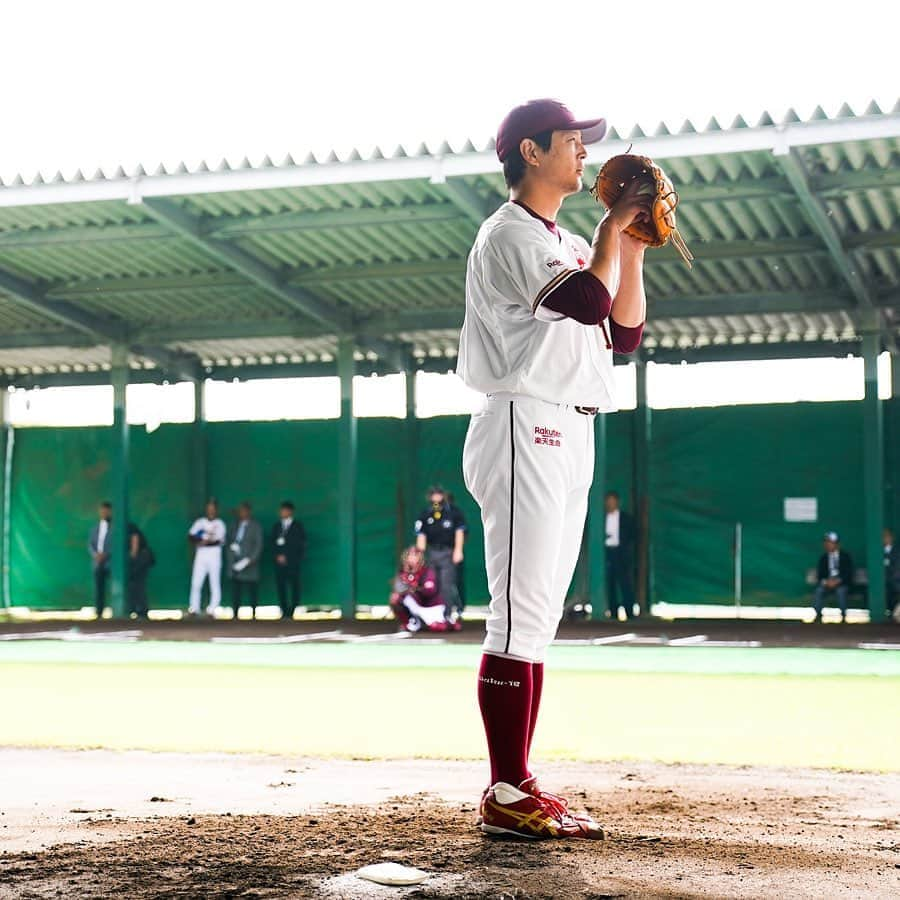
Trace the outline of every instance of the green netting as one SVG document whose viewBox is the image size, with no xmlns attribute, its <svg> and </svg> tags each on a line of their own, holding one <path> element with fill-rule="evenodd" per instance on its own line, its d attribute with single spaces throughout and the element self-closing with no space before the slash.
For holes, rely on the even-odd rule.
<svg viewBox="0 0 900 900">
<path fill-rule="evenodd" d="M 734 522 L 741 521 L 744 529 L 744 603 L 764 605 L 805 602 L 804 574 L 818 556 L 822 529 L 836 527 L 860 566 L 864 564 L 861 403 L 829 403 L 662 411 L 654 412 L 650 479 L 652 502 L 654 599 L 674 603 L 732 603 Z M 111 429 L 104 428 L 18 429 L 13 472 L 11 532 L 11 591 L 13 604 L 48 609 L 75 608 L 92 603 L 87 538 L 98 500 L 111 495 Z M 293 498 L 310 537 L 303 587 L 307 604 L 333 605 L 339 555 L 337 521 L 337 421 L 207 424 L 209 487 L 227 511 L 242 499 L 250 499 L 266 529 L 272 525 L 280 499 Z M 486 599 L 481 526 L 477 508 L 462 483 L 461 453 L 468 417 L 443 417 L 418 421 L 417 453 L 412 464 L 405 448 L 406 424 L 398 420 L 359 420 L 358 539 L 358 603 L 383 603 L 399 546 L 412 539 L 409 509 L 423 506 L 425 486 L 437 480 L 454 493 L 470 524 L 466 568 L 469 603 Z M 159 560 L 148 581 L 153 606 L 186 605 L 190 565 L 186 528 L 199 511 L 193 508 L 191 425 L 168 425 L 151 434 L 132 428 L 132 517 L 145 529 Z M 631 459 L 632 414 L 608 416 L 607 485 L 619 491 L 627 508 L 634 508 Z M 900 461 L 891 436 L 900 430 L 900 401 L 885 404 L 889 518 L 899 513 L 892 475 Z M 786 496 L 816 496 L 819 502 L 819 523 L 784 523 L 782 502 Z M 270 564 L 264 567 L 262 601 L 275 602 Z M 415 497 L 409 497 L 413 478 L 420 484 Z"/>
</svg>

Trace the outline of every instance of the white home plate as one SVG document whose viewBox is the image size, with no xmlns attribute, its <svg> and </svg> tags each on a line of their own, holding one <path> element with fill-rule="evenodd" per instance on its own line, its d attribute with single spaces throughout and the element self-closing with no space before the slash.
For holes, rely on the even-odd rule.
<svg viewBox="0 0 900 900">
<path fill-rule="evenodd" d="M 357 876 L 363 879 L 387 886 L 402 886 L 420 884 L 428 878 L 428 873 L 417 868 L 403 866 L 392 862 L 367 865 L 356 872 Z"/>
</svg>

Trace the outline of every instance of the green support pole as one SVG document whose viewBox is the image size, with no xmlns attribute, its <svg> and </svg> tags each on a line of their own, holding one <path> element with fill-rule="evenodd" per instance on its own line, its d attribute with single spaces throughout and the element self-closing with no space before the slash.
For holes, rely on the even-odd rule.
<svg viewBox="0 0 900 900">
<path fill-rule="evenodd" d="M 8 453 L 12 445 L 11 429 L 8 423 L 8 390 L 3 385 L 0 389 L 0 505 L 0 554 L 0 609 L 8 609 L 11 605 L 11 599 L 9 595 L 9 526 L 10 474 L 8 464 Z"/>
<path fill-rule="evenodd" d="M 591 616 L 593 620 L 605 620 L 607 608 L 605 566 L 605 505 L 604 501 L 606 490 L 606 414 L 599 414 L 595 417 L 594 428 L 595 460 L 594 478 L 590 491 L 585 545 L 587 560 L 587 594 L 592 607 Z"/>
<path fill-rule="evenodd" d="M 341 411 L 338 440 L 338 460 L 339 464 L 338 485 L 338 598 L 342 619 L 354 619 L 356 612 L 356 552 L 357 546 L 356 508 L 357 425 L 353 410 L 352 393 L 355 364 L 354 356 L 355 344 L 352 338 L 342 337 L 339 342 L 338 355 L 338 370 L 340 381 Z"/>
<path fill-rule="evenodd" d="M 409 544 L 412 539 L 413 523 L 421 505 L 420 501 L 423 488 L 419 479 L 419 421 L 416 415 L 416 366 L 414 361 L 409 361 L 405 372 L 406 384 L 406 476 L 404 487 L 406 495 L 405 504 L 404 543 Z"/>
<path fill-rule="evenodd" d="M 900 412 L 900 355 L 892 352 L 890 357 L 891 369 L 891 399 L 887 404 L 883 404 L 884 416 L 884 448 L 894 447 L 898 438 L 898 412 Z M 888 464 L 886 454 L 885 461 L 885 515 L 888 526 L 897 529 L 898 517 L 898 502 L 900 502 L 900 491 L 898 491 L 898 478 L 900 474 L 896 472 L 892 466 Z"/>
<path fill-rule="evenodd" d="M 128 349 L 123 346 L 112 347 L 111 371 L 114 409 L 112 435 L 112 470 L 113 480 L 111 501 L 113 505 L 113 515 L 110 535 L 111 609 L 114 617 L 124 617 L 127 613 L 127 586 L 128 552 L 127 525 L 129 520 L 128 499 L 129 465 L 129 428 L 126 415 L 126 392 L 128 381 Z"/>
<path fill-rule="evenodd" d="M 864 416 L 864 491 L 866 564 L 868 572 L 868 603 L 871 622 L 886 621 L 884 570 L 883 566 L 882 531 L 884 524 L 884 442 L 882 401 L 878 399 L 877 363 L 880 346 L 880 337 L 878 333 L 867 333 L 862 336 L 865 381 Z"/>
<path fill-rule="evenodd" d="M 652 431 L 651 411 L 647 401 L 647 362 L 640 359 L 636 361 L 636 387 L 637 401 L 632 423 L 632 451 L 634 512 L 637 529 L 636 560 L 636 599 L 641 615 L 648 614 L 652 600 L 651 579 L 652 566 L 650 508 L 650 452 Z"/>
<path fill-rule="evenodd" d="M 204 380 L 198 379 L 194 384 L 195 412 L 192 433 L 192 516 L 199 516 L 203 510 L 206 502 L 210 496 L 208 471 L 207 437 Z"/>
</svg>

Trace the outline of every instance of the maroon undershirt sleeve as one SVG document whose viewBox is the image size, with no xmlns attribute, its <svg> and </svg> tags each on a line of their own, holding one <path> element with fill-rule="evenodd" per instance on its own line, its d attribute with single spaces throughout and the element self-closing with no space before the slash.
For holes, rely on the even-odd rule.
<svg viewBox="0 0 900 900">
<path fill-rule="evenodd" d="M 609 322 L 614 353 L 627 354 L 634 352 L 640 344 L 644 327 L 644 322 L 634 327 L 629 327 L 621 325 L 611 318 Z"/>
<path fill-rule="evenodd" d="M 587 325 L 598 325 L 609 316 L 612 300 L 604 284 L 589 271 L 582 270 L 564 280 L 543 302 L 544 307 Z"/>
<path fill-rule="evenodd" d="M 573 319 L 585 325 L 601 325 L 610 315 L 612 300 L 604 284 L 588 270 L 583 270 L 568 278 L 548 296 L 543 303 L 544 307 Z M 609 318 L 612 347 L 615 352 L 622 354 L 632 353 L 640 345 L 644 324 L 633 327 L 624 326 Z"/>
</svg>

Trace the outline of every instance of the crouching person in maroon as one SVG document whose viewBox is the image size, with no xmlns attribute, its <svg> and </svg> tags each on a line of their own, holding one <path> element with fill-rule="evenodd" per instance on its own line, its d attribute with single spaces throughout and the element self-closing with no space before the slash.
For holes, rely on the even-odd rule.
<svg viewBox="0 0 900 900">
<path fill-rule="evenodd" d="M 390 606 L 402 628 L 409 632 L 428 631 L 442 632 L 453 628 L 448 621 L 446 605 L 438 590 L 435 570 L 425 565 L 424 552 L 414 546 L 406 549 L 402 554 L 400 568 L 395 577 L 390 602 Z"/>
<path fill-rule="evenodd" d="M 480 506 L 484 532 L 486 570 L 491 599 L 478 683 L 478 697 L 490 758 L 490 783 L 483 796 L 478 824 L 485 834 L 535 838 L 603 838 L 603 830 L 589 815 L 571 813 L 565 799 L 541 790 L 530 768 L 529 757 L 541 700 L 545 653 L 555 635 L 578 556 L 594 468 L 594 415 L 615 410 L 613 352 L 630 353 L 640 344 L 644 321 L 643 244 L 624 232 L 630 224 L 648 219 L 651 197 L 638 195 L 639 181 L 627 188 L 597 226 L 591 243 L 557 225 L 556 218 L 564 198 L 581 190 L 587 144 L 601 139 L 606 128 L 603 119 L 579 121 L 557 100 L 536 100 L 514 109 L 501 124 L 496 144 L 511 197 L 480 228 L 467 263 L 465 319 L 461 334 L 457 373 L 468 386 L 485 394 L 485 407 L 471 418 L 462 456 L 466 486 Z"/>
</svg>

